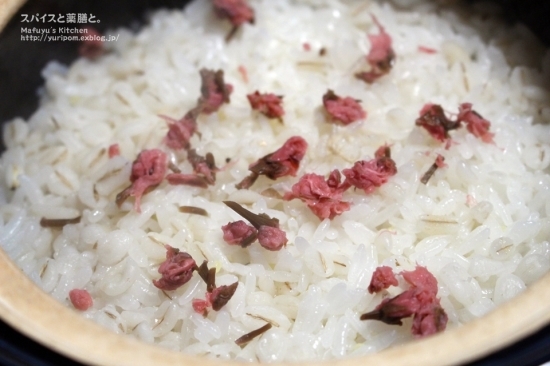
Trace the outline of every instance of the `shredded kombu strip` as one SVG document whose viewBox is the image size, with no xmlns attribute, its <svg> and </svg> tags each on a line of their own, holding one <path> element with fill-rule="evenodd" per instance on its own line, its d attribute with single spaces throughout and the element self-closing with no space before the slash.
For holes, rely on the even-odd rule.
<svg viewBox="0 0 550 366">
<path fill-rule="evenodd" d="M 235 186 L 239 189 L 245 189 L 250 187 L 260 175 L 264 175 L 270 179 L 275 180 L 278 178 L 286 176 L 296 176 L 300 163 L 304 156 L 308 146 L 307 142 L 301 136 L 293 136 L 286 141 L 278 150 L 261 158 L 248 167 L 252 173 Z"/>
<path fill-rule="evenodd" d="M 140 205 L 142 195 L 143 195 L 160 184 L 164 178 L 167 170 L 167 154 L 158 149 L 152 149 L 150 150 L 143 150 L 132 164 L 132 169 L 130 179 L 131 185 L 125 189 L 116 196 L 116 204 L 120 207 L 125 200 L 131 196 L 135 197 L 134 207 L 137 212 L 141 212 Z"/>
<path fill-rule="evenodd" d="M 240 337 L 235 341 L 236 344 L 240 346 L 244 346 L 255 338 L 272 328 L 272 324 L 271 323 L 267 323 L 267 324 Z"/>
</svg>

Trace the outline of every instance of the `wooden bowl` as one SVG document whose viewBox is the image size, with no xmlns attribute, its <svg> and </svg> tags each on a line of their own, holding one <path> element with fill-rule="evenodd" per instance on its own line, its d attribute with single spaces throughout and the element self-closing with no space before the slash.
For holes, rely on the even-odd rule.
<svg viewBox="0 0 550 366">
<path fill-rule="evenodd" d="M 109 365 L 190 365 L 216 366 L 241 364 L 233 361 L 214 360 L 175 352 L 141 342 L 130 337 L 115 334 L 86 319 L 75 311 L 62 305 L 40 289 L 25 276 L 0 249 L 0 317 L 3 321 L 30 338 L 63 355 L 86 364 Z M 329 362 L 340 366 L 385 365 L 439 365 L 462 364 L 495 352 L 535 332 L 550 323 L 550 274 L 547 274 L 520 295 L 483 317 L 465 325 L 425 339 L 398 346 L 365 357 Z M 19 0 L 5 0 L 0 3 L 0 30 L 7 22 L 25 1 Z M 323 362 L 301 362 L 300 366 L 315 365 Z"/>
</svg>

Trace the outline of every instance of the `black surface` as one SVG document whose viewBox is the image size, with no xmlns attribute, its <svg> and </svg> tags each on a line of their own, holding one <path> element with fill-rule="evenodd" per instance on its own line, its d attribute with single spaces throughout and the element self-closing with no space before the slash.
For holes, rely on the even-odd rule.
<svg viewBox="0 0 550 366">
<path fill-rule="evenodd" d="M 68 63 L 77 56 L 77 44 L 73 42 L 20 42 L 21 16 L 17 15 L 0 36 L 0 105 L 0 123 L 19 115 L 27 119 L 37 106 L 36 90 L 43 82 L 39 72 L 49 60 L 55 59 L 63 63 Z M 144 21 L 148 9 L 163 7 L 182 7 L 186 0 L 120 0 L 116 1 L 30 0 L 19 12 L 19 14 L 51 13 L 60 14 L 87 12 L 93 14 L 101 21 L 94 26 L 100 31 L 121 26 L 136 28 Z M 0 365 L 7 366 L 31 365 L 36 366 L 51 366 L 56 365 L 81 366 L 82 364 L 67 359 L 27 338 L 0 321 Z M 550 325 L 535 334 L 503 350 L 472 363 L 471 366 L 538 366 L 550 360 Z M 542 0 L 494 0 L 504 8 L 507 19 L 512 23 L 518 21 L 525 23 L 535 32 L 544 43 L 550 46 L 550 1 Z"/>
</svg>

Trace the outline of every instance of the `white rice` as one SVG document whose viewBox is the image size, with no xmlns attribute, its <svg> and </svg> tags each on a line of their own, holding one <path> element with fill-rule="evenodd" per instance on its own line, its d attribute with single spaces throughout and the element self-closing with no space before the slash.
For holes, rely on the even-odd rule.
<svg viewBox="0 0 550 366">
<path fill-rule="evenodd" d="M 386 264 L 397 272 L 424 265 L 438 278 L 441 303 L 449 317 L 449 329 L 481 316 L 515 296 L 550 269 L 550 129 L 550 97 L 543 85 L 550 80 L 550 56 L 524 26 L 507 26 L 497 20 L 491 6 L 478 6 L 475 11 L 450 8 L 432 1 L 379 2 L 334 0 L 249 0 L 256 13 L 256 25 L 245 24 L 232 41 L 223 41 L 230 26 L 213 15 L 210 1 L 195 0 L 182 11 L 160 11 L 152 16 L 149 25 L 137 34 L 121 29 L 118 42 L 107 44 L 110 52 L 95 62 L 80 59 L 68 67 L 52 61 L 43 72 L 45 83 L 40 109 L 27 121 L 15 119 L 4 128 L 4 141 L 8 148 L 0 162 L 0 234 L 2 247 L 34 282 L 69 307 L 68 292 L 76 287 L 89 290 L 95 304 L 82 315 L 118 333 L 124 333 L 174 350 L 213 357 L 261 362 L 329 359 L 363 355 L 411 340 L 409 319 L 402 327 L 359 320 L 359 315 L 373 309 L 383 297 L 399 294 L 407 286 L 390 287 L 386 294 L 370 295 L 366 290 L 375 267 Z M 196 104 L 200 87 L 199 68 L 224 69 L 226 81 L 235 87 L 230 101 L 217 114 L 199 117 L 199 133 L 191 142 L 201 155 L 211 151 L 219 164 L 229 157 L 236 164 L 218 174 L 216 186 L 205 189 L 163 184 L 143 197 L 141 214 L 134 211 L 130 200 L 117 209 L 113 197 L 127 186 L 132 161 L 142 149 L 162 147 L 167 128 L 159 114 L 180 118 Z M 278 148 L 292 135 L 304 136 L 310 146 L 298 172 L 325 174 L 335 168 L 347 168 L 359 159 L 370 159 L 379 146 L 390 143 L 399 173 L 370 195 L 350 190 L 344 195 L 353 207 L 339 217 L 320 222 L 302 202 L 268 198 L 259 193 L 271 187 L 284 194 L 299 178 L 284 178 L 274 182 L 261 177 L 249 191 L 233 187 L 247 174 L 247 165 Z M 164 243 L 185 250 L 199 263 L 206 259 L 217 268 L 217 286 L 240 281 L 235 295 L 223 309 L 204 318 L 192 311 L 191 299 L 204 297 L 205 283 L 195 274 L 190 282 L 167 295 L 151 284 L 165 255 Z M 459 103 L 471 102 L 479 113 L 492 122 L 495 144 L 486 144 L 463 129 L 451 132 L 454 143 L 448 150 L 413 123 L 426 102 L 439 104 L 456 113 Z M 290 243 L 279 252 L 268 252 L 256 244 L 244 249 L 225 244 L 220 226 L 240 218 L 221 202 L 230 199 L 279 219 Z M 392 37 L 397 60 L 391 73 L 370 86 L 352 77 L 370 48 L 367 33 L 378 33 L 370 15 L 374 14 Z M 340 95 L 360 99 L 368 113 L 367 120 L 345 127 L 328 124 L 320 109 L 322 96 L 330 88 Z M 284 126 L 252 112 L 245 95 L 256 90 L 284 95 Z M 41 228 L 39 218 L 68 218 L 82 215 L 81 223 L 58 229 Z M 276 326 L 241 349 L 234 340 L 265 324 L 267 319 Z M 438 169 L 426 186 L 418 181 L 439 153 L 445 156 L 448 168 Z M 178 212 L 179 205 L 198 206 L 209 211 L 209 218 Z M 112 143 L 120 144 L 121 156 L 109 160 L 105 151 Z M 418 52 L 418 45 L 437 49 L 435 55 Z M 245 83 L 237 68 L 242 65 L 248 70 L 249 82 Z"/>
</svg>

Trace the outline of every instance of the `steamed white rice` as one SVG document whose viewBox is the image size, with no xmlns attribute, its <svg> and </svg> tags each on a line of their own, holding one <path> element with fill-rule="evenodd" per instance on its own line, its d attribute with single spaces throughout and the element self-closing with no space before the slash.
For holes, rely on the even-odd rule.
<svg viewBox="0 0 550 366">
<path fill-rule="evenodd" d="M 45 80 L 40 108 L 27 122 L 17 118 L 4 127 L 5 152 L 0 162 L 0 235 L 2 248 L 35 283 L 69 307 L 68 292 L 76 287 L 89 290 L 95 304 L 82 315 L 112 330 L 182 352 L 249 361 L 316 360 L 365 355 L 411 340 L 409 319 L 400 327 L 373 321 L 361 322 L 358 315 L 373 309 L 384 297 L 402 293 L 405 283 L 373 296 L 366 291 L 375 267 L 387 264 L 397 272 L 424 265 L 438 278 L 441 303 L 449 317 L 449 329 L 484 315 L 521 292 L 550 269 L 550 129 L 550 97 L 543 85 L 550 80 L 550 56 L 524 26 L 507 26 L 495 19 L 492 6 L 478 6 L 474 11 L 447 7 L 433 1 L 249 0 L 256 13 L 256 25 L 245 24 L 230 43 L 223 40 L 231 26 L 213 16 L 210 1 L 195 0 L 182 11 L 159 11 L 151 17 L 150 24 L 137 34 L 121 29 L 118 41 L 107 45 L 110 52 L 97 61 L 79 60 L 68 67 L 52 61 L 43 72 Z M 132 199 L 117 208 L 113 197 L 127 186 L 132 161 L 142 149 L 165 148 L 166 123 L 158 114 L 179 118 L 196 104 L 200 87 L 199 68 L 224 69 L 226 81 L 235 87 L 230 102 L 213 115 L 199 117 L 198 130 L 191 143 L 201 155 L 212 152 L 220 166 L 229 157 L 235 165 L 217 175 L 216 185 L 205 189 L 163 184 L 143 197 L 140 214 L 133 209 Z M 284 193 L 305 173 L 327 174 L 333 169 L 349 168 L 356 160 L 372 158 L 376 148 L 389 143 L 399 173 L 370 195 L 351 190 L 345 193 L 353 208 L 332 220 L 319 221 L 300 200 L 287 202 L 260 194 L 269 187 Z M 191 281 L 174 292 L 163 292 L 151 284 L 165 255 L 164 243 L 188 252 L 199 263 L 206 259 L 217 268 L 217 285 L 240 282 L 235 295 L 223 309 L 204 318 L 192 310 L 192 298 L 204 298 L 205 284 L 195 273 Z M 414 123 L 422 106 L 430 101 L 456 113 L 459 103 L 472 102 L 475 110 L 491 121 L 495 144 L 486 144 L 463 129 L 451 132 L 454 143 L 448 150 Z M 244 249 L 225 244 L 220 226 L 240 218 L 221 202 L 233 199 L 253 211 L 278 218 L 290 242 L 279 252 L 268 252 L 256 244 Z M 272 181 L 261 177 L 250 190 L 237 190 L 234 185 L 247 175 L 248 164 L 273 151 L 294 134 L 304 137 L 310 145 L 297 177 Z M 366 34 L 378 33 L 370 14 L 374 14 L 392 37 L 397 60 L 390 74 L 369 85 L 352 77 L 371 47 Z M 328 124 L 320 108 L 322 95 L 330 88 L 338 94 L 359 99 L 369 115 L 366 120 L 345 127 Z M 284 125 L 252 112 L 245 95 L 258 90 L 284 96 Z M 41 228 L 39 218 L 70 218 L 82 215 L 81 223 L 58 229 Z M 240 336 L 264 325 L 268 320 L 275 326 L 242 349 L 233 342 Z M 426 186 L 418 182 L 440 152 L 449 166 L 437 170 Z M 179 213 L 182 204 L 206 208 L 210 217 Z M 108 160 L 106 149 L 118 142 L 122 155 Z M 438 50 L 433 54 L 418 52 L 419 45 Z M 248 84 L 238 70 L 241 65 L 248 71 Z"/>
</svg>

